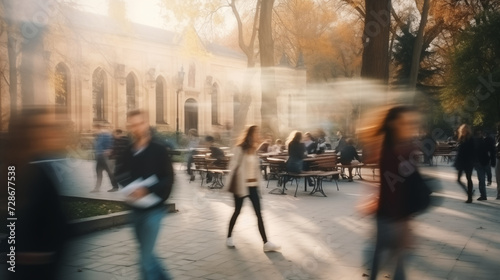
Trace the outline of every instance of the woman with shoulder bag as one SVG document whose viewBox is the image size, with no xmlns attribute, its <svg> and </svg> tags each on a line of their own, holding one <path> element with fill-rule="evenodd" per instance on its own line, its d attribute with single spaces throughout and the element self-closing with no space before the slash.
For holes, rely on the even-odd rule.
<svg viewBox="0 0 500 280">
<path fill-rule="evenodd" d="M 227 178 L 227 182 L 226 186 L 229 186 L 229 191 L 233 193 L 235 204 L 235 209 L 230 221 L 226 244 L 229 247 L 234 247 L 232 236 L 233 229 L 241 210 L 244 198 L 249 196 L 258 219 L 258 228 L 264 243 L 264 251 L 275 251 L 280 249 L 280 246 L 268 241 L 266 235 L 260 207 L 260 187 L 261 175 L 258 156 L 256 155 L 256 151 L 259 144 L 259 128 L 254 125 L 247 127 L 240 137 L 234 149 L 234 154 L 229 164 L 230 173 Z"/>
<path fill-rule="evenodd" d="M 370 278 L 375 280 L 381 265 L 382 252 L 389 248 L 396 262 L 393 280 L 405 279 L 406 248 L 411 239 L 410 220 L 413 215 L 424 210 L 428 206 L 429 190 L 425 184 L 412 157 L 413 151 L 417 150 L 413 143 L 419 128 L 419 115 L 415 107 L 405 106 L 396 106 L 388 110 L 378 132 L 383 138 L 379 160 L 381 179 L 378 206 L 376 213 L 377 231 L 376 244 Z"/>
</svg>

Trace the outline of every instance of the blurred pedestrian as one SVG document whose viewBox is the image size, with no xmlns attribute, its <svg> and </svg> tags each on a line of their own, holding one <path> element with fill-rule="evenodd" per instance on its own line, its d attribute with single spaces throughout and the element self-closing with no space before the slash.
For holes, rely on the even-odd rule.
<svg viewBox="0 0 500 280">
<path fill-rule="evenodd" d="M 113 137 L 113 144 L 111 153 L 109 158 L 112 163 L 113 161 L 113 168 L 109 168 L 113 170 L 113 177 L 118 167 L 118 166 L 122 164 L 122 160 L 120 157 L 124 154 L 125 150 L 129 148 L 130 142 L 130 140 L 128 136 L 120 129 L 116 129 L 114 132 Z M 111 189 L 107 191 L 109 192 L 114 192 L 118 190 L 118 184 Z"/>
<path fill-rule="evenodd" d="M 473 160 L 474 168 L 476 171 L 479 183 L 478 187 L 479 185 L 480 197 L 476 200 L 481 201 L 487 200 L 486 185 L 486 169 L 491 167 L 495 165 L 495 155 L 493 146 L 489 147 L 482 134 L 482 130 L 479 128 L 475 130 L 473 141 L 474 145 L 474 156 Z"/>
<path fill-rule="evenodd" d="M 140 110 L 134 110 L 127 113 L 127 126 L 133 138 L 133 142 L 129 149 L 127 149 L 121 157 L 123 162 L 119 167 L 117 171 L 117 178 L 121 185 L 127 188 L 129 184 L 141 180 L 146 181 L 153 177 L 155 180 L 148 185 L 138 187 L 134 191 L 129 194 L 128 200 L 132 207 L 132 221 L 136 237 L 139 244 L 140 256 L 140 266 L 142 278 L 146 280 L 156 280 L 171 279 L 168 272 L 157 258 L 154 251 L 156 241 L 160 228 L 162 218 L 165 216 L 166 210 L 164 202 L 169 196 L 172 188 L 174 175 L 171 161 L 166 149 L 163 145 L 152 141 L 152 136 L 149 127 L 147 112 Z M 146 197 L 147 195 L 154 203 L 137 206 L 137 202 Z"/>
<path fill-rule="evenodd" d="M 239 138 L 234 149 L 234 154 L 230 160 L 229 167 L 231 171 L 227 177 L 227 181 L 226 186 L 230 186 L 234 176 L 234 188 L 233 192 L 235 205 L 235 210 L 230 220 L 226 244 L 229 247 L 234 247 L 234 242 L 232 236 L 232 232 L 242 207 L 244 198 L 248 196 L 251 201 L 257 217 L 259 231 L 264 244 L 263 251 L 275 251 L 280 249 L 280 246 L 268 241 L 265 230 L 261 211 L 260 198 L 260 189 L 261 175 L 259 164 L 259 159 L 256 153 L 260 139 L 258 126 L 252 125 L 245 130 Z"/>
<path fill-rule="evenodd" d="M 45 107 L 23 109 L 16 117 L 11 119 L 7 144 L 5 166 L 1 166 L 4 174 L 9 176 L 2 181 L 5 182 L 5 192 L 16 200 L 9 199 L 9 208 L 15 209 L 9 218 L 18 218 L 8 223 L 15 226 L 11 229 L 15 234 L 15 243 L 9 242 L 8 249 L 14 248 L 14 273 L 9 272 L 10 278 L 15 280 L 38 279 L 47 280 L 60 279 L 59 270 L 66 242 L 69 238 L 67 220 L 59 195 L 60 183 L 66 170 L 64 149 L 67 144 L 66 132 L 70 128 L 63 122 L 64 116 L 56 116 L 53 108 Z"/>
<path fill-rule="evenodd" d="M 377 231 L 376 244 L 370 278 L 375 280 L 379 271 L 382 254 L 385 250 L 389 250 L 395 256 L 396 264 L 393 279 L 405 279 L 405 267 L 406 255 L 405 248 L 411 239 L 410 230 L 410 219 L 413 214 L 424 209 L 428 204 L 429 191 L 424 182 L 415 164 L 415 160 L 411 158 L 412 153 L 418 149 L 413 143 L 419 129 L 419 116 L 415 108 L 407 106 L 396 106 L 388 110 L 379 132 L 383 135 L 382 149 L 380 156 L 380 172 L 381 176 L 378 208 L 376 213 Z"/>
<path fill-rule="evenodd" d="M 96 183 L 95 188 L 90 192 L 99 192 L 102 183 L 103 173 L 104 170 L 107 173 L 111 182 L 113 190 L 118 188 L 118 187 L 114 177 L 113 172 L 110 168 L 109 161 L 109 157 L 111 153 L 113 145 L 113 138 L 110 132 L 107 130 L 103 124 L 97 124 L 96 127 L 98 131 L 97 132 L 94 144 L 96 163 Z"/>
<path fill-rule="evenodd" d="M 474 154 L 474 142 L 472 138 L 472 133 L 470 128 L 467 124 L 462 124 L 458 130 L 458 142 L 457 155 L 455 161 L 455 167 L 458 171 L 457 182 L 463 187 L 467 194 L 467 198 L 466 203 L 471 203 L 472 201 L 473 189 L 472 174 L 474 166 L 473 164 Z M 461 181 L 461 177 L 464 172 L 466 177 L 467 183 L 467 187 L 465 187 Z"/>
</svg>

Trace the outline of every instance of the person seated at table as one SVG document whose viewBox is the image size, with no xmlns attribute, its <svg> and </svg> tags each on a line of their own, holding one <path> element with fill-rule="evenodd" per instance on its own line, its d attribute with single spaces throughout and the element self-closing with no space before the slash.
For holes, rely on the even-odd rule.
<svg viewBox="0 0 500 280">
<path fill-rule="evenodd" d="M 343 165 L 351 165 L 352 161 L 355 160 L 361 162 L 360 158 L 354 146 L 354 141 L 351 137 L 346 140 L 346 146 L 341 150 L 340 159 L 340 163 Z M 349 174 L 348 181 L 351 182 L 353 181 L 353 177 L 352 173 L 353 167 L 349 166 L 348 169 Z"/>
<path fill-rule="evenodd" d="M 221 166 L 223 160 L 225 156 L 224 151 L 215 145 L 215 140 L 213 136 L 206 136 L 205 139 L 206 142 L 210 151 L 210 158 L 217 159 L 211 164 L 216 167 Z M 212 181 L 212 176 L 211 172 L 207 172 L 206 182 L 209 183 Z"/>
<path fill-rule="evenodd" d="M 300 173 L 308 167 L 304 163 L 304 159 L 306 156 L 306 148 L 304 144 L 301 140 L 302 140 L 302 133 L 299 131 L 292 131 L 287 140 L 288 152 L 289 157 L 286 163 L 287 172 L 294 173 Z M 312 179 L 308 177 L 309 186 L 314 186 L 314 183 Z M 289 180 L 289 178 L 286 178 L 285 182 Z"/>
<path fill-rule="evenodd" d="M 318 144 L 316 140 L 309 131 L 304 134 L 304 142 L 306 149 L 307 154 L 316 154 L 317 152 Z"/>
<path fill-rule="evenodd" d="M 284 149 L 283 141 L 280 139 L 276 139 L 275 144 L 270 147 L 270 151 L 269 152 L 276 154 L 280 154 Z"/>
<path fill-rule="evenodd" d="M 337 132 L 338 142 L 337 147 L 334 149 L 335 153 L 342 151 L 342 150 L 346 145 L 346 140 L 344 136 L 343 135 L 342 131 L 338 130 Z"/>
<path fill-rule="evenodd" d="M 328 142 L 327 144 L 325 138 L 318 138 L 317 141 L 317 147 L 316 154 L 320 154 L 325 153 L 325 152 L 328 148 L 328 144 L 329 146 Z"/>
<path fill-rule="evenodd" d="M 289 136 L 286 143 L 288 148 L 288 153 L 289 157 L 286 163 L 286 168 L 288 172 L 296 173 L 300 173 L 303 169 L 303 164 L 306 153 L 305 145 L 301 142 L 302 138 L 302 133 L 299 131 L 292 131 Z"/>
<path fill-rule="evenodd" d="M 265 139 L 258 147 L 256 152 L 258 153 L 256 154 L 262 153 L 266 153 L 270 152 L 271 145 L 272 141 L 269 137 L 268 139 Z"/>
</svg>

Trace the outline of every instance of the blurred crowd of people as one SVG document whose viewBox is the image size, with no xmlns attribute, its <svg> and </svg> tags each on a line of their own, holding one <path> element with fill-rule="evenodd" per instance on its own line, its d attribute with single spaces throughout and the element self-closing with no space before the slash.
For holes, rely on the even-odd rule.
<svg viewBox="0 0 500 280">
<path fill-rule="evenodd" d="M 333 146 L 325 135 L 316 138 L 311 132 L 292 131 L 285 141 L 267 136 L 262 141 L 259 126 L 249 126 L 242 132 L 231 151 L 225 188 L 234 195 L 234 211 L 229 222 L 226 243 L 227 247 L 236 247 L 233 232 L 245 198 L 249 198 L 255 211 L 264 251 L 279 251 L 281 246 L 268 240 L 261 211 L 260 195 L 261 165 L 258 155 L 287 155 L 286 168 L 288 172 L 299 173 L 309 169 L 305 157 L 329 152 L 337 154 L 342 165 L 349 165 L 355 161 L 376 164 L 380 170 L 380 180 L 373 210 L 376 218 L 376 239 L 370 279 L 376 279 L 382 263 L 383 252 L 389 250 L 395 258 L 394 279 L 405 279 L 406 249 L 411 242 L 411 220 L 414 215 L 423 211 L 429 206 L 432 189 L 419 171 L 419 167 L 414 160 L 414 151 L 422 149 L 415 140 L 420 130 L 420 115 L 415 107 L 399 105 L 380 111 L 377 116 L 370 116 L 371 125 L 360 125 L 357 141 L 364 146 L 362 157 L 358 152 L 354 138 L 345 138 L 341 131 L 337 131 L 337 141 Z M 9 166 L 14 166 L 17 175 L 16 188 L 16 205 L 18 216 L 16 248 L 17 274 L 11 274 L 13 279 L 57 279 L 57 269 L 64 251 L 65 245 L 70 235 L 64 209 L 59 199 L 58 185 L 63 183 L 54 164 L 66 158 L 65 150 L 68 144 L 69 123 L 64 118 L 55 114 L 53 108 L 27 108 L 11 121 L 7 144 L 6 154 L 1 163 L 4 170 Z M 127 113 L 127 133 L 117 128 L 112 134 L 105 125 L 97 124 L 94 144 L 96 180 L 93 192 L 100 192 L 104 173 L 108 174 L 112 186 L 110 192 L 127 190 L 127 200 L 132 210 L 134 232 L 139 248 L 141 276 L 145 279 L 172 279 L 167 270 L 154 252 L 161 221 L 166 214 L 164 203 L 170 194 L 174 183 L 174 173 L 169 153 L 173 146 L 156 138 L 149 125 L 148 114 L 139 109 Z M 497 199 L 500 199 L 499 168 L 496 161 L 500 158 L 500 123 L 495 139 L 478 128 L 472 133 L 470 126 L 464 124 L 458 129 L 457 148 L 454 164 L 458 173 L 457 181 L 462 185 L 467 195 L 466 203 L 471 203 L 474 194 L 472 174 L 475 169 L 479 183 L 479 201 L 487 200 L 486 186 L 493 184 L 492 167 L 496 170 Z M 200 150 L 214 159 L 214 164 L 226 158 L 226 152 L 210 134 L 201 140 L 196 129 L 190 129 L 187 134 L 187 171 L 193 181 L 193 158 Z M 466 176 L 467 184 L 461 182 L 462 173 Z M 349 169 L 348 181 L 352 181 L 352 169 Z"/>
</svg>

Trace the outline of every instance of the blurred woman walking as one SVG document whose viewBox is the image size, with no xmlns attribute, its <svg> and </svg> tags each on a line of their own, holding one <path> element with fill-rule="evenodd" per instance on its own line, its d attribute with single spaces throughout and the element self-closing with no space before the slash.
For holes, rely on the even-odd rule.
<svg viewBox="0 0 500 280">
<path fill-rule="evenodd" d="M 226 186 L 229 186 L 229 191 L 233 193 L 235 204 L 235 209 L 230 221 L 226 244 L 229 247 L 234 247 L 234 243 L 232 237 L 232 232 L 242 207 L 244 198 L 249 197 L 251 201 L 257 217 L 259 231 L 264 244 L 263 251 L 275 251 L 281 249 L 279 246 L 267 240 L 267 238 L 261 213 L 260 198 L 260 189 L 261 173 L 259 165 L 259 159 L 256 153 L 257 148 L 260 142 L 259 128 L 254 125 L 248 127 L 240 136 L 233 153 L 234 154 L 229 163 L 229 168 L 231 171 L 228 176 Z"/>
</svg>

